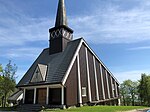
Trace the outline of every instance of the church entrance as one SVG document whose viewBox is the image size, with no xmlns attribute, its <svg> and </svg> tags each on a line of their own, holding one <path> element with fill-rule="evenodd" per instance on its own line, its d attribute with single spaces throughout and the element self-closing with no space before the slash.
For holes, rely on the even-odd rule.
<svg viewBox="0 0 150 112">
<path fill-rule="evenodd" d="M 39 88 L 41 89 L 37 89 L 37 103 L 40 104 L 46 104 L 46 95 L 47 93 L 46 88 Z"/>
<path fill-rule="evenodd" d="M 32 90 L 26 90 L 25 95 L 25 104 L 33 104 L 34 98 L 34 89 L 30 89 Z"/>
<path fill-rule="evenodd" d="M 61 88 L 50 88 L 49 91 L 49 104 L 54 105 L 61 105 Z"/>
</svg>

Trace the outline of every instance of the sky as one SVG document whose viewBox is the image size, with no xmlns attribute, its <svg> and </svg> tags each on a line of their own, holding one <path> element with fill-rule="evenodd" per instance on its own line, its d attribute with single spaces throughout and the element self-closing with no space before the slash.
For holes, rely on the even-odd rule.
<svg viewBox="0 0 150 112">
<path fill-rule="evenodd" d="M 150 74 L 150 0 L 85 0 L 65 0 L 68 20 L 68 26 L 74 30 L 74 39 L 82 37 L 86 40 L 89 45 L 114 75 L 118 80 L 121 84 L 125 80 L 130 79 L 134 81 L 139 80 L 142 73 Z M 54 27 L 56 15 L 58 0 L 0 0 L 0 65 L 1 63 L 4 67 L 8 62 L 10 60 L 18 66 L 17 77 L 18 75 L 17 82 L 18 82 L 29 68 L 45 47 L 46 49 L 49 45 L 49 34 L 48 29 Z"/>
</svg>

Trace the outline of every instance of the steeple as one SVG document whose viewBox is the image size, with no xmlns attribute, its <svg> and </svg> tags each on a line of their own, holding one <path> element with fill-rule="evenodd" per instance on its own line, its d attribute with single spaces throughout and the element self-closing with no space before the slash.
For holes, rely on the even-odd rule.
<svg viewBox="0 0 150 112">
<path fill-rule="evenodd" d="M 59 27 L 59 26 L 63 25 L 67 26 L 68 25 L 67 22 L 66 10 L 64 0 L 59 0 L 57 12 L 56 20 L 55 27 Z"/>
<path fill-rule="evenodd" d="M 55 26 L 56 27 L 54 27 L 50 29 L 49 28 L 50 38 L 50 54 L 58 53 L 59 52 L 63 52 L 65 49 L 67 45 L 67 43 L 71 41 L 73 37 L 73 31 L 72 29 L 68 27 L 67 20 L 66 11 L 65 4 L 64 0 L 59 0 L 58 6 L 56 19 Z"/>
</svg>

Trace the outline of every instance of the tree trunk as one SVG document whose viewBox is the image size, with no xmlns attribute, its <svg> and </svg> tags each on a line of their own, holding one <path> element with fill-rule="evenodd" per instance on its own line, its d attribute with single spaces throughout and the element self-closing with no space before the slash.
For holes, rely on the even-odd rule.
<svg viewBox="0 0 150 112">
<path fill-rule="evenodd" d="M 143 102 L 142 104 L 143 99 L 141 97 L 140 100 L 140 105 L 143 106 Z"/>
<path fill-rule="evenodd" d="M 132 95 L 132 106 L 134 106 L 134 95 Z"/>
<path fill-rule="evenodd" d="M 126 104 L 126 103 L 124 95 L 123 96 L 123 101 L 124 107 Z"/>
<path fill-rule="evenodd" d="M 6 107 L 6 101 L 7 93 L 5 93 L 4 98 L 4 107 Z"/>
<path fill-rule="evenodd" d="M 2 96 L 2 107 L 4 107 L 4 96 Z"/>
</svg>

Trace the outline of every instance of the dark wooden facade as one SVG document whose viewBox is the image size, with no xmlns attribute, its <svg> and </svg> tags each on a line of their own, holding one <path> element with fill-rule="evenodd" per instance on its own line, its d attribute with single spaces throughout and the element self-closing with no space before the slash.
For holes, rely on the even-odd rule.
<svg viewBox="0 0 150 112">
<path fill-rule="evenodd" d="M 103 64 L 103 63 L 99 61 L 95 55 L 91 52 L 89 48 L 83 44 L 80 49 L 78 54 L 79 56 L 80 78 L 81 86 L 81 90 L 83 86 L 84 87 L 86 88 L 86 96 L 82 97 L 82 104 L 86 104 L 94 102 L 102 102 L 105 104 L 116 104 L 116 106 L 118 102 L 119 101 L 115 100 L 119 98 L 119 87 L 118 89 L 119 84 L 118 83 L 114 77 Z M 73 105 L 78 105 L 79 101 L 79 96 L 78 81 L 79 79 L 77 73 L 78 75 L 77 59 L 76 59 L 65 84 L 66 90 L 66 105 L 70 106 Z M 88 83 L 88 78 L 87 72 L 89 72 L 89 76 L 90 80 Z M 90 88 L 87 84 L 90 83 Z M 86 58 L 86 54 L 88 58 L 87 60 Z M 90 90 L 90 94 L 87 92 Z M 89 97 L 91 97 L 91 102 L 89 98 Z M 86 52 L 86 48 L 87 50 L 87 55 Z M 87 65 L 88 63 L 88 67 L 87 69 Z M 97 84 L 97 88 L 96 86 Z M 90 96 L 88 95 L 92 95 Z M 82 96 L 82 93 L 81 94 Z"/>
<path fill-rule="evenodd" d="M 75 105 L 79 104 L 78 103 L 78 96 L 77 87 L 78 89 L 77 80 L 77 60 L 75 60 L 75 61 L 72 68 L 67 80 L 65 84 L 66 90 L 66 105 L 70 106 Z"/>
</svg>

